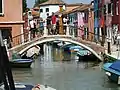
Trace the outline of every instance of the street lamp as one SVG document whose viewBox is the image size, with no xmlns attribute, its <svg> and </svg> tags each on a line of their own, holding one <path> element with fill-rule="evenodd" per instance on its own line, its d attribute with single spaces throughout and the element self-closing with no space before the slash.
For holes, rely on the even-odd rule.
<svg viewBox="0 0 120 90">
<path fill-rule="evenodd" d="M 11 72 L 10 64 L 9 63 L 8 55 L 7 55 L 6 47 L 5 47 L 4 42 L 3 42 L 2 33 L 0 29 L 0 52 L 3 52 L 0 54 L 0 69 L 1 69 L 1 76 L 2 76 L 3 82 L 5 86 L 5 90 L 15 90 L 14 81 L 13 80 L 12 72 Z M 8 84 L 9 83 L 9 84 Z M 9 86 L 8 86 L 9 85 Z"/>
</svg>

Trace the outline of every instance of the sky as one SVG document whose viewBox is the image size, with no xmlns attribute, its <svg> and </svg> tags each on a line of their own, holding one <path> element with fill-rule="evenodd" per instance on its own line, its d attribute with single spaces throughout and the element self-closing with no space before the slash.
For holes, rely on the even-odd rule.
<svg viewBox="0 0 120 90">
<path fill-rule="evenodd" d="M 91 0 L 62 0 L 66 3 L 90 3 Z M 34 4 L 35 0 L 27 0 L 27 4 L 28 8 L 32 8 Z"/>
</svg>

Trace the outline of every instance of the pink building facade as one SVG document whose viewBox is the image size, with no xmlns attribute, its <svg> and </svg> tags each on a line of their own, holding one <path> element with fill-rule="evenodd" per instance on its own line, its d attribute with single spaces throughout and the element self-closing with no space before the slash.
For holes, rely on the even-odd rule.
<svg viewBox="0 0 120 90">
<path fill-rule="evenodd" d="M 78 37 L 82 37 L 84 34 L 84 28 L 85 22 L 84 24 L 83 14 L 85 13 L 79 12 L 77 13 L 78 19 Z"/>
<path fill-rule="evenodd" d="M 89 40 L 93 41 L 94 39 L 94 12 L 92 8 L 89 10 L 88 23 L 89 35 Z"/>
<path fill-rule="evenodd" d="M 22 16 L 22 0 L 0 0 L 0 30 L 2 30 L 2 33 L 3 39 L 7 39 L 8 41 L 12 39 L 12 37 L 19 35 L 23 33 L 23 26 L 24 22 Z"/>
</svg>

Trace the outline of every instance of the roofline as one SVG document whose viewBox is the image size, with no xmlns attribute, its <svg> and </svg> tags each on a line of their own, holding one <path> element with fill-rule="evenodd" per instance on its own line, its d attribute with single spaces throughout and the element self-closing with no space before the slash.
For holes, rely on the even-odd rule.
<svg viewBox="0 0 120 90">
<path fill-rule="evenodd" d="M 77 3 L 75 4 L 66 4 L 67 7 L 74 6 L 79 6 L 84 4 L 82 3 Z"/>
<path fill-rule="evenodd" d="M 43 6 L 54 5 L 67 5 L 65 4 L 42 4 L 44 5 L 40 5 L 38 6 Z"/>
<path fill-rule="evenodd" d="M 68 14 L 78 12 L 83 12 L 90 11 L 87 9 L 91 8 L 89 9 L 93 10 L 93 6 L 92 8 L 88 6 L 88 7 L 83 10 L 74 10 L 74 9 L 64 14 Z M 78 7 L 77 6 L 77 8 L 78 8 Z"/>
</svg>

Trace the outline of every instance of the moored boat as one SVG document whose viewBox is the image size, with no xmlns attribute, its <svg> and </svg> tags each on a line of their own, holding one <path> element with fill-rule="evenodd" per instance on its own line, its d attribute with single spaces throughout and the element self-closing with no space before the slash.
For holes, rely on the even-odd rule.
<svg viewBox="0 0 120 90">
<path fill-rule="evenodd" d="M 33 90 L 31 89 L 35 86 L 28 84 L 17 83 L 13 84 L 15 85 L 15 89 L 18 90 Z M 1 84 L 0 86 L 0 90 L 6 90 L 4 88 L 4 84 Z"/>
<path fill-rule="evenodd" d="M 105 63 L 103 66 L 103 68 L 106 72 L 106 74 L 110 80 L 116 82 L 118 84 L 120 84 L 120 60 L 118 60 L 112 63 Z"/>
<path fill-rule="evenodd" d="M 41 85 L 39 84 L 34 86 L 30 84 L 18 83 L 13 84 L 15 85 L 15 89 L 18 90 L 57 90 L 49 86 L 45 85 Z M 0 90 L 6 90 L 4 88 L 4 84 L 1 84 L 0 86 Z"/>
<path fill-rule="evenodd" d="M 13 59 L 15 60 L 11 60 L 10 63 L 12 67 L 17 68 L 30 68 L 31 64 L 32 64 L 33 60 L 29 59 Z"/>
<path fill-rule="evenodd" d="M 39 84 L 37 85 L 31 89 L 34 90 L 57 90 L 51 87 L 46 85 L 41 85 Z"/>
</svg>

